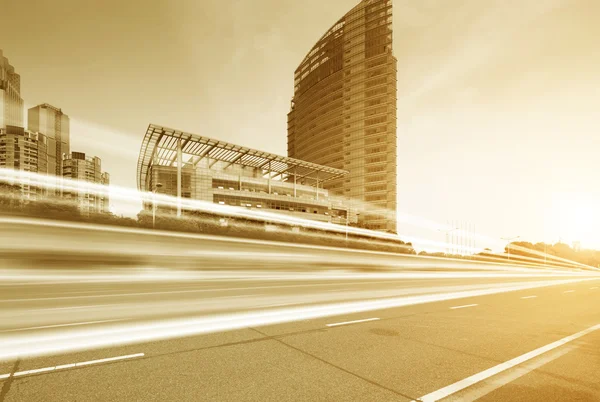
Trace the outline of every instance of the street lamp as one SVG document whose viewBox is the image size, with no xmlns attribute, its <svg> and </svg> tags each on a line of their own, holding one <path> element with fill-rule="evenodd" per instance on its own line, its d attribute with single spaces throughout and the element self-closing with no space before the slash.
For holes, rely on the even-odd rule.
<svg viewBox="0 0 600 402">
<path fill-rule="evenodd" d="M 457 227 L 452 229 L 446 230 L 438 229 L 438 232 L 442 232 L 445 233 L 446 239 L 446 246 L 447 244 L 446 254 L 448 254 L 450 250 L 448 246 L 449 238 L 449 234 L 456 230 L 459 230 L 459 228 Z"/>
<path fill-rule="evenodd" d="M 515 236 L 517 237 L 507 238 L 501 238 L 501 240 L 505 240 L 508 241 L 507 247 L 508 261 L 510 261 L 510 245 L 512 241 L 517 239 L 521 237 L 519 236 Z"/>
<path fill-rule="evenodd" d="M 156 209 L 156 204 L 155 195 L 157 190 L 163 186 L 161 183 L 156 183 L 152 192 L 153 196 L 152 195 L 153 209 L 153 230 L 155 227 Z"/>
</svg>

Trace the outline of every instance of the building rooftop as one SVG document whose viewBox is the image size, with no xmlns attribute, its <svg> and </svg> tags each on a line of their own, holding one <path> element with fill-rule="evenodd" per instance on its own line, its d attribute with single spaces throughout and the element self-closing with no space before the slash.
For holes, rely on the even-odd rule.
<svg viewBox="0 0 600 402">
<path fill-rule="evenodd" d="M 150 124 L 143 140 L 139 156 L 137 170 L 137 181 L 139 190 L 146 191 L 146 178 L 153 163 L 162 166 L 176 166 L 177 156 L 177 142 L 181 140 L 183 166 L 189 165 L 196 166 L 203 158 L 226 162 L 232 165 L 237 164 L 263 170 L 266 175 L 276 173 L 270 177 L 283 180 L 295 175 L 298 180 L 307 180 L 320 183 L 346 175 L 347 171 L 253 149 L 238 145 L 158 125 Z"/>
</svg>

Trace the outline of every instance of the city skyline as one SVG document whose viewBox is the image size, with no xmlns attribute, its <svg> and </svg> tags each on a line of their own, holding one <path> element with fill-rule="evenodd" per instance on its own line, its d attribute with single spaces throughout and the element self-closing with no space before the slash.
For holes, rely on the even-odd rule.
<svg viewBox="0 0 600 402">
<path fill-rule="evenodd" d="M 592 185 L 598 166 L 594 153 L 598 145 L 593 109 L 598 100 L 598 81 L 593 72 L 600 61 L 592 39 L 597 29 L 588 16 L 594 13 L 571 2 L 528 2 L 525 8 L 516 10 L 497 2 L 486 11 L 471 0 L 451 11 L 439 1 L 411 7 L 408 2 L 395 2 L 395 55 L 400 59 L 398 123 L 400 235 L 414 228 L 406 223 L 408 213 L 438 223 L 453 219 L 466 219 L 477 223 L 481 233 L 499 237 L 516 234 L 535 241 L 580 240 L 585 247 L 600 245 L 594 226 L 598 219 L 594 211 L 599 198 Z M 158 36 L 157 46 L 175 67 L 143 61 L 148 49 L 128 49 L 145 30 L 140 26 L 125 28 L 125 21 L 139 11 L 135 2 L 112 16 L 108 10 L 99 13 L 99 19 L 113 17 L 117 29 L 111 35 L 126 34 L 123 45 L 111 40 L 103 55 L 77 41 L 97 35 L 94 25 L 88 31 L 71 20 L 65 30 L 83 29 L 82 37 L 64 41 L 71 54 L 49 55 L 38 40 L 27 52 L 18 45 L 36 36 L 34 30 L 16 38 L 3 33 L 0 47 L 23 76 L 23 98 L 33 104 L 49 102 L 70 111 L 73 132 L 86 132 L 72 147 L 80 150 L 82 142 L 94 154 L 105 155 L 108 135 L 120 141 L 120 150 L 103 159 L 119 185 L 135 186 L 135 155 L 139 152 L 140 130 L 152 120 L 280 154 L 285 151 L 285 114 L 291 97 L 290 78 L 299 59 L 337 17 L 358 3 L 352 0 L 325 4 L 309 2 L 306 11 L 282 5 L 270 8 L 275 23 L 266 26 L 267 15 L 259 23 L 243 23 L 224 41 L 234 45 L 231 52 L 216 52 L 204 69 L 193 63 L 203 46 L 189 42 L 191 31 L 188 18 L 175 34 L 182 46 L 168 50 Z M 202 14 L 189 3 L 167 11 L 158 4 L 140 16 L 141 21 L 155 21 L 163 10 L 172 19 L 189 12 L 191 19 Z M 286 26 L 279 19 L 288 13 L 310 13 L 311 8 L 320 12 L 311 17 L 312 24 Z M 18 25 L 19 4 L 6 5 L 8 20 L 2 30 Z M 223 76 L 218 70 L 230 72 L 231 84 L 218 93 L 210 83 Z M 203 30 L 210 37 L 218 27 L 228 26 L 224 18 L 217 18 Z M 259 68 L 242 73 L 235 61 L 255 62 Z M 249 11 L 242 3 L 231 10 L 234 21 Z M 40 20 L 56 14 L 43 7 L 30 18 Z M 163 85 L 174 74 L 185 76 L 188 83 Z M 447 36 L 450 23 L 459 19 L 465 28 Z M 215 2 L 207 2 L 204 13 L 216 16 Z M 103 61 L 125 55 L 116 68 Z M 226 119 L 225 110 L 231 113 L 231 99 L 236 99 L 234 118 Z M 136 86 L 135 76 L 148 77 L 147 84 Z M 85 10 L 75 6 L 72 12 L 85 20 Z M 86 81 L 87 74 L 94 74 L 103 85 Z M 453 40 L 464 39 L 455 57 Z M 520 37 L 519 43 L 507 47 L 507 38 Z M 530 21 L 538 22 L 536 31 L 530 33 L 527 27 Z M 159 87 L 160 101 L 150 101 Z M 576 220 L 578 227 L 568 227 L 568 220 Z M 569 23 L 571 17 L 578 16 L 578 25 Z M 528 67 L 518 61 L 528 55 Z M 502 57 L 490 55 L 492 51 L 501 51 Z M 45 60 L 44 64 L 36 63 L 36 55 Z M 554 216 L 561 207 L 564 218 Z M 211 74 L 212 80 L 201 79 L 204 74 Z M 70 62 L 55 63 L 60 57 Z"/>
</svg>

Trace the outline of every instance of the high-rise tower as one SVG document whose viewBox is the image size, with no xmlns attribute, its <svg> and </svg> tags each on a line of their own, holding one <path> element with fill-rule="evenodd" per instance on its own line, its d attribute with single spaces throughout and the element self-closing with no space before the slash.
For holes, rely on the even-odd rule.
<svg viewBox="0 0 600 402">
<path fill-rule="evenodd" d="M 0 129 L 4 129 L 8 126 L 24 127 L 24 103 L 20 93 L 20 76 L 15 71 L 14 67 L 10 65 L 8 60 L 5 56 L 0 48 Z"/>
<path fill-rule="evenodd" d="M 62 110 L 48 104 L 42 104 L 28 110 L 28 127 L 30 131 L 38 132 L 42 134 L 46 137 L 48 162 L 47 166 L 49 175 L 63 176 L 62 167 L 63 156 L 70 154 L 70 120 L 68 116 L 62 112 Z"/>
<path fill-rule="evenodd" d="M 396 139 L 397 61 L 392 52 L 392 0 L 363 0 L 333 25 L 313 47 L 295 71 L 294 95 L 288 119 L 288 156 L 349 171 L 349 175 L 323 184 L 331 193 L 347 197 L 358 216 L 359 225 L 371 229 L 396 232 L 396 186 L 397 150 Z"/>
</svg>

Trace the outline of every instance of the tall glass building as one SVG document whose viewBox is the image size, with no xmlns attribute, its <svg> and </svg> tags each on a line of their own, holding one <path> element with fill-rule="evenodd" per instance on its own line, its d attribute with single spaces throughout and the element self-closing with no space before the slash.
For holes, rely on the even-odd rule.
<svg viewBox="0 0 600 402">
<path fill-rule="evenodd" d="M 348 199 L 359 226 L 377 230 L 396 232 L 396 190 L 397 148 L 396 141 L 397 61 L 392 52 L 392 0 L 363 0 L 332 26 L 312 48 L 296 70 L 294 94 L 288 119 L 288 156 L 307 161 L 349 171 L 348 175 L 323 184 L 332 194 L 341 195 Z"/>
<path fill-rule="evenodd" d="M 3 56 L 2 50 L 0 48 L 0 130 L 9 126 L 24 127 L 23 123 L 24 117 L 23 109 L 24 103 L 20 93 L 20 83 L 21 85 L 20 75 L 16 73 L 14 67 L 9 62 L 7 58 Z"/>
<path fill-rule="evenodd" d="M 62 168 L 63 156 L 70 154 L 70 121 L 69 116 L 63 113 L 61 109 L 48 104 L 42 104 L 28 109 L 28 129 L 34 132 L 38 132 L 44 135 L 47 141 L 48 169 L 48 174 L 59 176 L 63 176 Z"/>
</svg>

